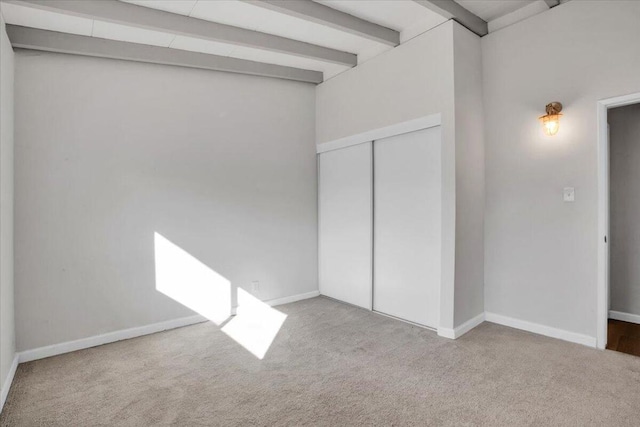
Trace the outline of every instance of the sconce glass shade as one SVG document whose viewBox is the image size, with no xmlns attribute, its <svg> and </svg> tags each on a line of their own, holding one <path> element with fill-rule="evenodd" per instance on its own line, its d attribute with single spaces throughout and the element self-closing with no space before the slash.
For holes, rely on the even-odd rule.
<svg viewBox="0 0 640 427">
<path fill-rule="evenodd" d="M 541 122 L 542 120 L 544 133 L 548 136 L 552 136 L 558 133 L 560 123 L 559 122 L 562 114 L 547 114 L 547 115 L 540 117 Z"/>
<path fill-rule="evenodd" d="M 539 118 L 543 124 L 543 128 L 545 135 L 552 136 L 558 133 L 559 127 L 559 122 L 562 115 L 560 112 L 563 107 L 561 103 L 557 102 L 551 102 L 545 106 L 547 114 Z"/>
</svg>

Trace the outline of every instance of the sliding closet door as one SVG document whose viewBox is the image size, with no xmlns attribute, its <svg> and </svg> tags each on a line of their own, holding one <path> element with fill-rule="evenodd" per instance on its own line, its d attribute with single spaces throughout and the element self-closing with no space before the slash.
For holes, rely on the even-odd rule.
<svg viewBox="0 0 640 427">
<path fill-rule="evenodd" d="M 319 263 L 320 293 L 339 300 L 366 308 L 371 309 L 372 277 L 372 143 L 366 143 L 319 154 Z"/>
<path fill-rule="evenodd" d="M 438 324 L 441 259 L 441 185 L 440 126 L 375 141 L 373 145 L 374 157 L 374 310 L 419 324 L 435 328 Z"/>
</svg>

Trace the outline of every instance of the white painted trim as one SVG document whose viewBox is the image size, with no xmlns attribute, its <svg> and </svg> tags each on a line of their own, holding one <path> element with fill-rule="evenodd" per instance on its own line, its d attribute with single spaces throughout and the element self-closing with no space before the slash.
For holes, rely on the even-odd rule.
<svg viewBox="0 0 640 427">
<path fill-rule="evenodd" d="M 623 321 L 638 324 L 640 324 L 640 315 L 622 312 L 610 310 L 609 313 L 609 318 L 611 319 Z"/>
<path fill-rule="evenodd" d="M 598 103 L 607 107 L 608 108 L 613 108 L 625 106 L 635 104 L 640 102 L 640 92 L 636 92 L 638 93 L 633 93 L 625 95 L 599 100 Z"/>
<path fill-rule="evenodd" d="M 455 328 L 456 329 L 449 328 L 439 327 L 437 331 L 438 335 L 442 337 L 451 339 L 455 339 L 459 338 L 477 326 L 481 324 L 485 321 L 485 313 L 483 312 Z"/>
<path fill-rule="evenodd" d="M 435 114 L 391 125 L 338 139 L 332 141 L 321 143 L 316 146 L 318 154 L 325 152 L 348 147 L 380 139 L 420 130 L 441 125 L 441 113 Z"/>
<path fill-rule="evenodd" d="M 607 235 L 608 211 L 608 203 L 606 199 L 608 192 L 608 181 L 607 177 L 608 163 L 608 152 L 607 109 L 606 105 L 602 103 L 598 103 L 597 110 L 597 124 L 598 140 L 597 144 L 598 206 L 598 222 L 597 249 L 598 253 L 597 266 L 597 305 L 596 309 L 597 317 L 597 348 L 602 349 L 606 349 L 607 337 L 608 297 L 608 281 L 606 269 L 608 255 L 607 245 L 604 241 L 604 236 Z"/>
<path fill-rule="evenodd" d="M 272 306 L 276 306 L 295 302 L 316 297 L 320 296 L 320 293 L 317 289 L 316 291 L 306 292 L 308 293 L 299 294 L 281 298 L 264 301 L 266 305 Z"/>
<path fill-rule="evenodd" d="M 206 318 L 200 315 L 186 317 L 143 326 L 131 328 L 85 338 L 47 346 L 25 351 L 18 353 L 19 363 L 22 363 L 75 351 L 110 343 L 142 336 L 199 323 L 206 322 Z M 264 302 L 270 306 L 275 306 L 294 302 L 319 296 L 319 290 L 305 293 L 266 301 Z M 232 310 L 232 314 L 235 314 L 235 306 Z"/>
<path fill-rule="evenodd" d="M 142 336 L 207 321 L 206 318 L 200 315 L 186 317 L 148 325 L 126 329 L 80 339 L 24 351 L 19 353 L 19 362 L 22 363 L 58 355 L 101 345 Z"/>
<path fill-rule="evenodd" d="M 19 361 L 19 355 L 15 354 L 14 358 L 4 382 L 0 394 L 0 413 L 3 408 L 5 403 L 16 372 Z"/>
<path fill-rule="evenodd" d="M 608 257 L 607 243 L 604 242 L 604 238 L 608 233 L 608 199 L 609 193 L 607 176 L 609 151 L 607 111 L 610 108 L 620 107 L 640 102 L 640 92 L 601 100 L 597 102 L 597 145 L 598 161 L 597 165 L 598 185 L 598 235 L 596 236 L 598 244 L 597 279 L 597 331 L 597 348 L 605 350 L 607 342 L 607 323 L 609 312 L 608 302 L 609 288 L 607 269 Z"/>
<path fill-rule="evenodd" d="M 370 258 L 369 275 L 368 280 L 371 286 L 369 288 L 369 294 L 368 309 L 372 311 L 374 310 L 373 302 L 374 284 L 374 250 L 375 238 L 374 234 L 375 218 L 374 210 L 375 208 L 374 203 L 375 199 L 374 188 L 374 182 L 375 178 L 374 173 L 375 168 L 374 149 L 373 142 L 371 142 L 370 157 L 370 177 L 369 181 L 370 185 L 369 189 L 370 193 L 370 220 L 371 226 L 369 232 L 369 240 L 371 248 Z"/>
<path fill-rule="evenodd" d="M 522 330 L 558 339 L 584 345 L 590 347 L 596 347 L 596 338 L 589 336 L 552 327 L 492 313 L 488 312 L 485 312 L 485 320 L 494 323 Z"/>
<path fill-rule="evenodd" d="M 19 356 L 17 353 L 14 358 L 6 378 L 2 386 L 0 394 L 0 413 L 3 408 L 9 393 L 10 388 L 12 384 L 17 368 L 19 361 Z"/>
<path fill-rule="evenodd" d="M 441 337 L 454 340 L 455 338 L 456 340 L 455 334 L 455 330 L 451 328 L 439 327 L 437 329 L 437 335 Z"/>
</svg>

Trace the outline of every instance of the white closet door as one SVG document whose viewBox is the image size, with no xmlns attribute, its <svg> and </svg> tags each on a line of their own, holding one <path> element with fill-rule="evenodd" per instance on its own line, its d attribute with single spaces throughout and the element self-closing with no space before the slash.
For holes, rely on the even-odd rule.
<svg viewBox="0 0 640 427">
<path fill-rule="evenodd" d="M 441 145 L 440 126 L 374 141 L 374 159 L 374 310 L 419 324 L 435 328 L 438 326 L 441 259 Z"/>
<path fill-rule="evenodd" d="M 319 154 L 319 267 L 320 293 L 339 300 L 366 308 L 371 309 L 372 285 L 372 143 L 366 143 Z"/>
</svg>

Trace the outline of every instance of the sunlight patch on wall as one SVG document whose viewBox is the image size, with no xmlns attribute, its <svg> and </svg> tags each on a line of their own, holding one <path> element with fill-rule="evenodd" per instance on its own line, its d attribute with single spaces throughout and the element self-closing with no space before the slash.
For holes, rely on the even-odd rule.
<svg viewBox="0 0 640 427">
<path fill-rule="evenodd" d="M 283 324 L 287 316 L 283 313 L 271 307 L 253 296 L 243 289 L 238 288 L 238 300 L 237 315 L 230 320 L 221 330 L 258 358 L 263 359 Z"/>
<path fill-rule="evenodd" d="M 218 326 L 231 316 L 231 282 L 161 235 L 157 231 L 154 235 L 156 290 L 212 321 Z"/>
</svg>

